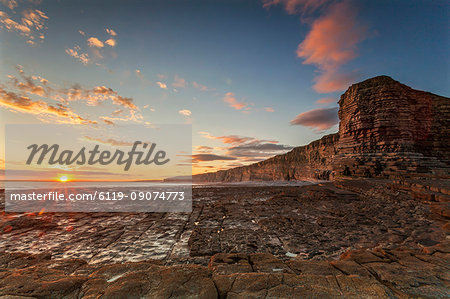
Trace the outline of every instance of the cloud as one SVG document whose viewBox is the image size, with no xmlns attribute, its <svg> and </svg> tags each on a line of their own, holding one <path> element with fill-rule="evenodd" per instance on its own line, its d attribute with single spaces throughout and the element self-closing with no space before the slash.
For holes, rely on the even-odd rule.
<svg viewBox="0 0 450 299">
<path fill-rule="evenodd" d="M 356 49 L 357 44 L 364 39 L 366 30 L 357 23 L 355 10 L 350 6 L 348 2 L 340 2 L 330 6 L 326 14 L 313 22 L 311 29 L 302 43 L 299 44 L 297 51 L 297 56 L 304 59 L 303 63 L 316 65 L 322 73 L 315 78 L 314 89 L 320 93 L 326 93 L 338 91 L 345 89 L 351 82 L 354 78 L 355 74 L 343 74 L 339 73 L 341 66 L 353 59 L 357 56 Z"/>
<path fill-rule="evenodd" d="M 117 38 L 109 38 L 103 42 L 99 38 L 92 36 L 86 40 L 87 48 L 84 52 L 78 44 L 72 48 L 65 49 L 65 52 L 69 55 L 75 58 L 85 65 L 87 65 L 93 62 L 95 65 L 105 69 L 111 72 L 111 71 L 103 65 L 97 62 L 98 60 L 103 59 L 105 54 L 110 54 L 114 58 L 118 57 L 114 51 L 110 50 L 106 50 L 105 45 L 109 46 L 113 49 L 117 44 Z M 114 31 L 107 28 L 107 32 L 112 36 L 118 35 Z M 80 30 L 78 32 L 83 36 L 87 35 L 84 31 Z M 89 50 L 89 54 L 87 53 Z"/>
<path fill-rule="evenodd" d="M 18 19 L 15 20 L 5 12 L 0 11 L 0 28 L 5 29 L 8 31 L 14 31 L 18 33 L 27 39 L 27 44 L 32 45 L 45 39 L 43 32 L 46 28 L 45 23 L 48 18 L 45 13 L 37 9 L 26 9 L 21 12 L 21 17 L 19 21 L 17 14 L 14 16 Z M 6 3 L 11 7 L 15 7 L 18 3 L 14 1 L 7 1 Z"/>
<path fill-rule="evenodd" d="M 37 115 L 42 118 L 43 115 L 50 115 L 61 118 L 69 118 L 71 123 L 97 123 L 97 121 L 90 121 L 78 115 L 69 108 L 69 104 L 74 101 L 83 102 L 89 106 L 98 106 L 106 101 L 110 101 L 111 104 L 116 105 L 109 107 L 103 104 L 101 112 L 108 108 L 116 108 L 115 106 L 120 106 L 120 113 L 115 114 L 113 111 L 112 117 L 108 116 L 99 116 L 100 120 L 108 124 L 112 124 L 116 121 L 140 121 L 142 118 L 139 107 L 135 105 L 133 99 L 119 95 L 117 91 L 105 86 L 97 86 L 93 88 L 84 88 L 80 85 L 76 84 L 69 88 L 61 88 L 40 76 L 27 76 L 21 66 L 17 67 L 20 77 L 19 79 L 12 75 L 8 76 L 10 80 L 5 87 L 2 86 L 2 93 L 0 98 L 3 102 L 2 106 L 11 110 Z M 55 105 L 50 105 L 46 101 L 50 99 L 59 102 Z M 43 98 L 40 100 L 35 100 L 30 98 L 30 96 Z M 12 89 L 15 91 L 10 93 L 5 88 Z"/>
<path fill-rule="evenodd" d="M 92 89 L 92 93 L 95 95 L 100 95 L 105 97 L 111 99 L 114 104 L 122 106 L 130 109 L 131 110 L 138 110 L 137 106 L 133 103 L 133 99 L 125 97 L 118 95 L 118 93 L 110 88 L 103 86 L 97 86 Z M 105 98 L 94 97 L 90 99 L 93 99 L 97 101 L 103 101 L 104 99 Z"/>
<path fill-rule="evenodd" d="M 140 70 L 138 69 L 136 69 L 135 72 L 138 77 L 142 79 L 143 79 L 143 76 Z"/>
<path fill-rule="evenodd" d="M 214 147 L 202 145 L 198 146 L 195 146 L 195 150 L 196 152 L 205 153 L 210 153 L 213 149 L 214 151 Z"/>
<path fill-rule="evenodd" d="M 254 143 L 245 144 L 228 148 L 227 154 L 231 156 L 238 157 L 254 157 L 263 158 L 280 154 L 284 153 L 292 149 L 293 147 L 288 145 L 271 143 L 257 142 L 252 142 Z"/>
<path fill-rule="evenodd" d="M 192 112 L 189 110 L 186 109 L 178 111 L 179 114 L 187 117 L 191 116 Z"/>
<path fill-rule="evenodd" d="M 0 106 L 12 111 L 20 112 L 28 114 L 38 115 L 42 121 L 62 123 L 81 124 L 96 124 L 97 122 L 82 117 L 74 112 L 68 107 L 59 103 L 55 105 L 50 105 L 43 101 L 35 101 L 27 97 L 19 95 L 13 92 L 9 92 L 0 87 Z"/>
<path fill-rule="evenodd" d="M 164 83 L 160 82 L 156 82 L 157 85 L 162 89 L 167 89 L 167 85 Z"/>
<path fill-rule="evenodd" d="M 69 55 L 75 58 L 85 65 L 88 65 L 90 61 L 89 57 L 90 56 L 86 53 L 81 52 L 81 48 L 79 46 L 75 46 L 72 50 L 72 48 L 65 49 L 65 52 Z"/>
<path fill-rule="evenodd" d="M 335 103 L 338 101 L 334 98 L 330 97 L 331 98 L 322 98 L 317 100 L 316 103 L 317 104 L 322 104 L 320 105 L 327 104 Z"/>
<path fill-rule="evenodd" d="M 104 43 L 97 38 L 98 37 L 91 37 L 87 39 L 87 43 L 89 47 L 93 47 L 102 48 L 104 47 Z"/>
<path fill-rule="evenodd" d="M 116 36 L 118 34 L 112 29 L 106 28 L 106 32 L 110 35 L 112 36 Z"/>
<path fill-rule="evenodd" d="M 48 85 L 48 80 L 39 76 L 32 76 L 30 77 L 25 75 L 21 67 L 18 67 L 19 74 L 24 79 L 21 81 L 13 75 L 9 75 L 8 77 L 12 86 L 13 86 L 18 90 L 25 94 L 37 95 L 42 97 L 48 95 L 52 90 Z M 41 83 L 43 85 L 37 85 Z"/>
<path fill-rule="evenodd" d="M 1 0 L 0 3 L 1 3 L 5 6 L 9 8 L 10 10 L 14 10 L 14 8 L 18 6 L 18 4 L 16 0 Z"/>
<path fill-rule="evenodd" d="M 244 102 L 239 102 L 236 98 L 234 93 L 230 92 L 226 93 L 223 99 L 224 102 L 228 103 L 229 106 L 237 110 L 242 110 L 242 109 L 247 107 L 248 105 Z"/>
<path fill-rule="evenodd" d="M 116 45 L 116 40 L 111 38 L 107 40 L 106 39 L 105 44 L 106 44 L 112 47 L 115 47 Z"/>
<path fill-rule="evenodd" d="M 266 112 L 274 112 L 275 110 L 271 107 L 266 107 L 264 108 Z"/>
<path fill-rule="evenodd" d="M 111 138 L 105 139 L 92 137 L 88 136 L 84 136 L 84 139 L 98 143 L 107 145 L 116 146 L 133 146 L 134 143 L 133 142 L 129 142 L 112 139 Z"/>
<path fill-rule="evenodd" d="M 192 160 L 194 163 L 197 162 L 209 161 L 226 160 L 236 160 L 236 158 L 227 156 L 224 156 L 212 154 L 196 154 L 192 155 Z"/>
<path fill-rule="evenodd" d="M 200 84 L 194 81 L 192 84 L 194 88 L 196 88 L 202 91 L 206 91 L 210 90 L 207 86 Z"/>
<path fill-rule="evenodd" d="M 207 132 L 199 132 L 204 138 L 219 140 L 231 146 L 224 147 L 197 146 L 196 151 L 201 153 L 218 154 L 224 156 L 236 158 L 239 163 L 247 163 L 260 161 L 276 155 L 285 153 L 293 148 L 293 147 L 289 145 L 279 144 L 279 142 L 274 140 L 267 140 L 236 135 L 218 136 L 214 136 Z"/>
<path fill-rule="evenodd" d="M 239 144 L 254 140 L 255 140 L 255 138 L 249 137 L 240 136 L 236 135 L 220 136 L 214 136 L 207 132 L 199 132 L 202 136 L 202 137 L 210 139 L 220 140 L 224 143 L 229 144 Z"/>
<path fill-rule="evenodd" d="M 177 75 L 175 75 L 174 79 L 174 83 L 173 81 L 172 86 L 177 88 L 181 88 L 185 87 L 186 83 L 185 79 L 182 78 Z"/>
<path fill-rule="evenodd" d="M 326 4 L 332 1 L 329 0 L 263 0 L 263 8 L 269 8 L 272 6 L 280 4 L 284 6 L 285 10 L 290 14 L 300 14 L 298 13 L 305 14 L 312 13 L 317 10 L 321 8 Z"/>
<path fill-rule="evenodd" d="M 299 114 L 291 121 L 291 125 L 300 125 L 312 128 L 318 131 L 321 131 L 329 129 L 338 123 L 338 110 L 337 106 L 332 108 L 323 108 L 315 109 L 305 112 Z"/>
<path fill-rule="evenodd" d="M 224 163 L 219 161 L 214 163 L 215 170 L 224 169 L 236 166 L 236 162 L 240 166 L 263 160 L 273 156 L 285 153 L 293 148 L 293 147 L 289 145 L 279 144 L 279 142 L 274 140 L 267 140 L 256 138 L 236 135 L 214 136 L 207 132 L 198 132 L 205 138 L 219 140 L 228 145 L 224 147 L 216 147 L 204 145 L 195 146 L 195 152 L 199 154 L 210 154 L 215 156 L 232 158 L 236 161 L 231 164 Z M 210 160 L 199 159 L 197 160 L 193 160 L 193 163 L 197 163 L 194 170 L 201 170 L 205 164 L 199 162 Z"/>
</svg>

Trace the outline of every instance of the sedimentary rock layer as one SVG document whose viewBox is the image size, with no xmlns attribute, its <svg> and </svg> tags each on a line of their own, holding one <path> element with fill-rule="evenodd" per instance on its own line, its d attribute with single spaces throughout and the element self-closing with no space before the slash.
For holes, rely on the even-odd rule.
<svg viewBox="0 0 450 299">
<path fill-rule="evenodd" d="M 401 176 L 405 177 L 430 176 L 446 177 L 449 173 L 450 157 L 450 99 L 423 91 L 415 90 L 386 76 L 379 76 L 353 85 L 341 96 L 339 114 L 340 119 L 338 153 L 333 160 L 333 168 L 338 174 L 345 175 L 371 177 L 386 177 L 393 178 Z"/>
<path fill-rule="evenodd" d="M 330 134 L 305 146 L 297 147 L 285 154 L 276 156 L 264 161 L 247 166 L 235 168 L 228 170 L 194 176 L 193 179 L 198 181 L 221 182 L 254 181 L 287 180 L 299 180 L 311 178 L 317 179 L 328 180 L 332 170 L 331 166 L 332 158 L 336 152 L 337 147 L 337 143 L 339 136 L 336 134 Z"/>
</svg>

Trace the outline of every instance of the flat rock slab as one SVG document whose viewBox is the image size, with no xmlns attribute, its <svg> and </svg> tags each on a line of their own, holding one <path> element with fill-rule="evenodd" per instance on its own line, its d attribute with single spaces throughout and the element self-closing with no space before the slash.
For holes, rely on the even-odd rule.
<svg viewBox="0 0 450 299">
<path fill-rule="evenodd" d="M 297 260 L 283 261 L 270 254 L 232 254 L 218 253 L 211 258 L 208 267 L 196 265 L 181 265 L 165 266 L 159 261 L 152 260 L 96 266 L 90 265 L 86 262 L 74 259 L 66 260 L 55 260 L 48 256 L 19 253 L 0 253 L 0 298 L 172 298 L 342 298 L 408 298 L 412 297 L 443 298 L 450 296 L 449 263 L 450 255 L 448 251 L 450 244 L 444 242 L 435 247 L 424 250 L 402 248 L 393 250 L 383 249 L 347 251 L 339 260 L 329 261 L 311 261 Z"/>
<path fill-rule="evenodd" d="M 207 265 L 210 257 L 217 253 L 268 253 L 284 260 L 295 258 L 320 260 L 334 258 L 351 248 L 371 248 L 377 246 L 392 248 L 400 245 L 415 248 L 434 245 L 445 239 L 445 233 L 429 205 L 402 195 L 384 195 L 385 186 L 378 186 L 381 190 L 374 187 L 369 195 L 339 189 L 328 183 L 311 186 L 245 186 L 194 188 L 193 213 L 81 213 L 3 214 L 0 219 L 0 251 L 34 253 L 51 253 L 54 259 L 78 258 L 93 264 L 103 265 L 111 263 L 132 262 L 151 259 L 160 260 L 167 264 L 188 263 Z"/>
</svg>

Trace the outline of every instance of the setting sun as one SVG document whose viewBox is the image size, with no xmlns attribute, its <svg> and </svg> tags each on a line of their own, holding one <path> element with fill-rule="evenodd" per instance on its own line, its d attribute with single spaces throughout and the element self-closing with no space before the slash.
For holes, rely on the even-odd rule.
<svg viewBox="0 0 450 299">
<path fill-rule="evenodd" d="M 61 176 L 59 179 L 60 182 L 64 182 L 68 181 L 68 177 L 66 176 Z"/>
</svg>

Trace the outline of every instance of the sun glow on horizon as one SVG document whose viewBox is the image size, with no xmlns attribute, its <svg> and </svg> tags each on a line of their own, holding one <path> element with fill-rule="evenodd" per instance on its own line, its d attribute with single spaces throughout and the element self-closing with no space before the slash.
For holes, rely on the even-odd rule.
<svg viewBox="0 0 450 299">
<path fill-rule="evenodd" d="M 59 179 L 60 182 L 67 182 L 68 181 L 68 177 L 66 176 L 61 176 Z"/>
</svg>

